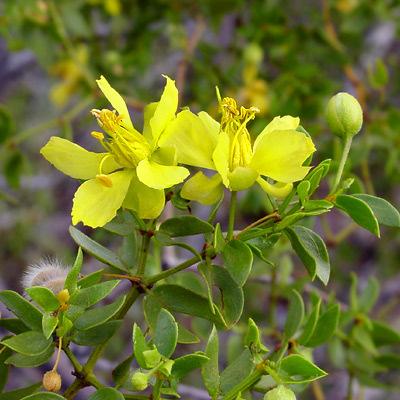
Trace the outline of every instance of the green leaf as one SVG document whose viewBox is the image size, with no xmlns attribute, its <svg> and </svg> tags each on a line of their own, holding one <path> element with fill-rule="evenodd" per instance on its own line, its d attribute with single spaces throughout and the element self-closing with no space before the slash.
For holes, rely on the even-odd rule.
<svg viewBox="0 0 400 400">
<path fill-rule="evenodd" d="M 116 315 L 123 305 L 125 300 L 125 296 L 121 296 L 114 302 L 110 304 L 105 306 L 92 309 L 85 312 L 81 315 L 75 320 L 74 325 L 77 329 L 82 330 L 87 330 L 93 328 L 106 322 Z"/>
<path fill-rule="evenodd" d="M 0 318 L 0 327 L 5 329 L 10 332 L 17 334 L 18 334 L 26 331 L 30 329 L 19 319 L 17 318 Z"/>
<path fill-rule="evenodd" d="M 240 287 L 244 285 L 250 273 L 253 261 L 253 257 L 252 253 L 250 249 L 246 244 L 239 240 L 232 240 L 226 244 L 223 249 L 222 254 L 224 262 L 224 265 L 234 280 Z"/>
<path fill-rule="evenodd" d="M 352 332 L 352 336 L 357 343 L 368 353 L 377 356 L 378 352 L 374 343 L 372 339 L 371 334 L 369 330 L 365 325 L 355 325 L 353 328 Z"/>
<path fill-rule="evenodd" d="M 298 340 L 299 344 L 303 345 L 309 341 L 309 340 L 312 336 L 314 332 L 318 322 L 321 304 L 321 299 L 318 299 L 317 303 L 314 306 L 306 322 L 301 335 Z"/>
<path fill-rule="evenodd" d="M 193 333 L 187 329 L 182 325 L 178 323 L 178 337 L 177 339 L 178 343 L 186 344 L 190 344 L 199 343 L 200 339 Z"/>
<path fill-rule="evenodd" d="M 82 289 L 90 287 L 98 283 L 102 280 L 103 272 L 104 274 L 104 269 L 100 269 L 79 279 L 78 283 L 78 287 Z"/>
<path fill-rule="evenodd" d="M 70 295 L 71 295 L 75 292 L 77 288 L 77 284 L 82 266 L 83 260 L 83 255 L 81 247 L 79 247 L 78 250 L 76 258 L 73 266 L 68 273 L 68 274 L 65 281 L 64 288 L 68 290 Z"/>
<path fill-rule="evenodd" d="M 396 227 L 400 227 L 400 214 L 398 210 L 391 204 L 387 200 L 374 196 L 366 194 L 353 194 L 352 196 L 357 198 L 367 203 L 373 212 L 379 223 L 387 226 Z"/>
<path fill-rule="evenodd" d="M 10 370 L 9 366 L 5 361 L 11 356 L 12 352 L 12 350 L 5 347 L 2 347 L 0 351 L 0 393 L 3 392 L 4 388 L 7 383 L 9 375 L 9 370 Z"/>
<path fill-rule="evenodd" d="M 70 304 L 79 306 L 83 308 L 87 308 L 97 303 L 110 294 L 113 290 L 120 282 L 119 280 L 110 280 L 91 286 L 87 288 L 81 289 L 73 294 L 70 299 Z"/>
<path fill-rule="evenodd" d="M 303 300 L 301 296 L 297 291 L 293 289 L 289 296 L 289 306 L 288 310 L 285 324 L 284 329 L 285 338 L 289 339 L 293 337 L 303 322 L 305 309 L 304 308 L 304 304 Z"/>
<path fill-rule="evenodd" d="M 375 361 L 384 366 L 391 369 L 400 369 L 400 355 L 396 354 L 386 353 L 388 354 L 382 354 L 375 358 Z"/>
<path fill-rule="evenodd" d="M 22 398 L 21 400 L 66 400 L 65 398 L 60 395 L 54 393 L 44 392 L 39 392 Z"/>
<path fill-rule="evenodd" d="M 149 350 L 151 350 L 150 346 L 147 344 L 144 336 L 139 326 L 135 323 L 133 329 L 133 345 L 134 355 L 136 360 L 140 367 L 146 369 L 147 367 L 145 357 L 143 356 L 143 352 Z"/>
<path fill-rule="evenodd" d="M 95 241 L 74 227 L 70 225 L 69 231 L 71 236 L 78 246 L 79 246 L 94 257 L 105 264 L 109 265 L 119 270 L 126 272 L 128 272 L 128 268 L 120 259 L 116 254 Z"/>
<path fill-rule="evenodd" d="M 218 333 L 214 325 L 213 328 L 208 339 L 207 345 L 205 350 L 205 354 L 208 358 L 208 361 L 202 366 L 201 371 L 202 378 L 205 386 L 208 392 L 212 399 L 217 398 L 220 388 L 219 361 L 219 342 Z"/>
<path fill-rule="evenodd" d="M 259 329 L 253 319 L 249 318 L 247 331 L 244 339 L 244 343 L 250 350 L 253 354 L 256 353 L 263 353 L 268 352 L 268 350 L 261 341 L 261 338 Z"/>
<path fill-rule="evenodd" d="M 366 201 L 356 197 L 342 194 L 337 196 L 334 202 L 336 206 L 342 210 L 351 217 L 352 220 L 362 227 L 370 231 L 370 232 L 380 238 L 380 232 L 377 218 L 375 216 L 371 208 Z"/>
<path fill-rule="evenodd" d="M 362 292 L 359 298 L 359 306 L 361 311 L 366 313 L 370 312 L 375 304 L 379 297 L 380 288 L 379 281 L 373 276 L 369 276 L 368 282 L 366 286 Z"/>
<path fill-rule="evenodd" d="M 314 330 L 312 335 L 307 342 L 303 343 L 308 347 L 316 347 L 328 341 L 333 334 L 336 330 L 338 325 L 340 313 L 340 308 L 338 304 L 332 306 L 320 316 Z"/>
<path fill-rule="evenodd" d="M 196 249 L 184 242 L 179 242 L 172 239 L 167 234 L 163 232 L 157 231 L 155 235 L 154 236 L 155 242 L 161 245 L 162 246 L 171 246 L 180 247 L 186 250 L 187 250 L 196 256 L 201 260 L 202 257 Z"/>
<path fill-rule="evenodd" d="M 225 394 L 233 388 L 244 379 L 254 370 L 255 364 L 251 353 L 249 349 L 245 349 L 221 374 L 220 385 L 222 393 Z"/>
<path fill-rule="evenodd" d="M 35 392 L 42 386 L 42 382 L 39 382 L 24 388 L 18 389 L 0 394 L 0 400 L 20 400 L 26 396 L 31 394 L 31 393 Z"/>
<path fill-rule="evenodd" d="M 380 346 L 391 345 L 400 343 L 400 333 L 395 330 L 390 326 L 382 322 L 372 321 L 372 330 L 371 332 L 372 338 L 376 346 Z"/>
<path fill-rule="evenodd" d="M 129 376 L 130 368 L 134 359 L 134 355 L 132 354 L 121 362 L 121 363 L 116 366 L 112 372 L 113 381 L 118 387 L 124 384 Z"/>
<path fill-rule="evenodd" d="M 75 330 L 71 340 L 75 343 L 82 346 L 96 346 L 105 342 L 109 339 L 114 335 L 121 325 L 122 321 L 120 320 L 112 320 L 100 325 L 93 328 L 82 331 L 78 330 Z"/>
<path fill-rule="evenodd" d="M 121 236 L 125 236 L 129 235 L 136 230 L 137 225 L 131 213 L 126 210 L 121 210 L 114 219 L 105 225 L 103 229 Z"/>
<path fill-rule="evenodd" d="M 178 328 L 174 318 L 171 313 L 166 310 L 167 309 L 162 308 L 158 315 L 156 326 L 154 333 L 153 342 L 160 354 L 167 358 L 170 358 L 174 351 L 177 343 L 178 333 Z"/>
<path fill-rule="evenodd" d="M 116 389 L 112 388 L 101 388 L 94 393 L 90 396 L 89 396 L 88 400 L 125 400 L 124 396 L 118 391 Z"/>
<path fill-rule="evenodd" d="M 54 347 L 50 346 L 46 351 L 38 355 L 32 356 L 25 355 L 17 353 L 15 353 L 6 359 L 5 363 L 12 365 L 18 368 L 32 368 L 37 367 L 44 364 L 44 363 L 48 362 L 54 353 Z"/>
<path fill-rule="evenodd" d="M 168 284 L 164 284 L 154 288 L 146 297 L 150 297 L 150 296 L 162 306 L 170 311 L 191 315 L 206 319 L 221 325 L 225 325 L 220 315 L 211 313 L 208 299 L 192 291 L 178 285 Z"/>
<path fill-rule="evenodd" d="M 225 323 L 228 327 L 236 323 L 239 319 L 242 313 L 244 304 L 244 298 L 243 291 L 231 277 L 228 271 L 224 268 L 212 265 L 211 268 L 213 283 L 219 288 L 222 297 L 219 309 L 223 316 Z"/>
<path fill-rule="evenodd" d="M 219 254 L 223 249 L 226 243 L 225 240 L 224 235 L 223 235 L 220 223 L 217 223 L 215 227 L 213 241 L 213 245 L 216 253 Z"/>
<path fill-rule="evenodd" d="M 44 335 L 46 339 L 49 339 L 56 328 L 58 324 L 58 318 L 52 315 L 48 314 L 44 314 L 42 320 L 42 330 Z"/>
<path fill-rule="evenodd" d="M 297 185 L 296 190 L 301 203 L 304 206 L 308 198 L 308 194 L 311 186 L 309 181 L 308 180 L 304 180 Z"/>
<path fill-rule="evenodd" d="M 46 339 L 42 333 L 37 331 L 30 331 L 22 333 L 16 336 L 11 337 L 2 341 L 1 343 L 11 349 L 17 352 L 25 355 L 32 356 L 39 355 L 47 350 L 52 344 L 52 340 Z"/>
<path fill-rule="evenodd" d="M 278 373 L 280 378 L 282 379 L 282 383 L 290 384 L 294 384 L 310 382 L 321 378 L 327 375 L 327 373 L 311 362 L 306 359 L 300 355 L 296 354 L 292 354 L 282 359 L 280 364 Z"/>
<path fill-rule="evenodd" d="M 8 290 L 0 292 L 0 300 L 9 310 L 13 312 L 15 316 L 19 318 L 26 326 L 32 329 L 40 331 L 42 330 L 42 313 L 35 307 L 20 295 L 14 291 Z"/>
<path fill-rule="evenodd" d="M 60 304 L 57 298 L 51 290 L 45 287 L 37 286 L 32 287 L 24 289 L 34 301 L 47 312 L 52 312 L 59 308 Z"/>
<path fill-rule="evenodd" d="M 324 241 L 313 231 L 303 226 L 298 225 L 290 228 L 286 228 L 285 232 L 291 243 L 293 248 L 307 269 L 312 279 L 316 276 L 326 285 L 329 281 L 330 269 L 330 265 L 329 256 Z"/>
<path fill-rule="evenodd" d="M 185 355 L 174 360 L 174 364 L 172 368 L 172 372 L 171 372 L 175 379 L 180 380 L 192 371 L 201 367 L 210 359 L 202 352 L 196 352 L 196 353 Z"/>
<path fill-rule="evenodd" d="M 4 143 L 6 140 L 12 136 L 14 129 L 14 123 L 10 113 L 3 107 L 0 107 L 0 144 Z"/>
<path fill-rule="evenodd" d="M 160 231 L 163 231 L 171 237 L 176 237 L 193 235 L 205 233 L 209 233 L 213 232 L 213 226 L 207 222 L 200 219 L 194 216 L 181 216 L 168 219 L 160 225 Z"/>
</svg>

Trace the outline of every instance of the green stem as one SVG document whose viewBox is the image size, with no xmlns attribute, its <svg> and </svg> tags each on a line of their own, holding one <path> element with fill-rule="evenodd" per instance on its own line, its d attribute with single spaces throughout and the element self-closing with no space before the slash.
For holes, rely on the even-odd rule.
<svg viewBox="0 0 400 400">
<path fill-rule="evenodd" d="M 143 276 L 145 271 L 147 258 L 148 254 L 151 237 L 148 232 L 144 232 L 142 238 L 142 242 L 140 251 L 139 256 L 138 266 L 137 273 L 138 276 Z"/>
<path fill-rule="evenodd" d="M 93 371 L 97 361 L 101 356 L 110 339 L 109 340 L 99 345 L 93 350 L 86 363 L 79 372 L 84 378 L 78 377 L 66 391 L 64 395 L 67 399 L 73 399 L 80 389 L 84 387 L 86 383 L 88 383 L 95 387 L 102 387 L 101 383 L 96 378 Z M 140 295 L 140 292 L 135 285 L 129 292 L 121 309 L 114 318 L 115 320 L 122 319 L 127 313 L 133 304 Z M 146 233 L 143 236 L 141 249 L 139 257 L 138 272 L 142 275 L 144 274 L 151 236 Z"/>
<path fill-rule="evenodd" d="M 350 371 L 349 375 L 349 379 L 347 389 L 347 393 L 346 400 L 352 400 L 353 398 L 353 385 L 354 377 L 352 373 Z"/>
<path fill-rule="evenodd" d="M 70 347 L 63 347 L 63 350 L 65 354 L 66 354 L 74 368 L 75 372 L 81 372 L 83 368 L 83 367 L 75 356 L 69 348 Z"/>
<path fill-rule="evenodd" d="M 339 165 L 335 179 L 333 186 L 331 190 L 331 194 L 335 193 L 340 183 L 343 173 L 344 168 L 348 157 L 352 142 L 352 137 L 347 137 L 345 140 L 341 157 Z"/>
<path fill-rule="evenodd" d="M 90 104 L 93 100 L 93 96 L 88 96 L 79 102 L 72 108 L 68 111 L 62 115 L 51 119 L 33 127 L 22 131 L 11 138 L 7 141 L 7 145 L 17 145 L 37 133 L 53 128 L 62 123 L 66 121 L 70 121 L 74 118 Z"/>
<path fill-rule="evenodd" d="M 236 396 L 240 393 L 243 393 L 254 386 L 261 378 L 264 374 L 265 376 L 265 371 L 261 368 L 257 368 L 241 382 L 230 390 L 223 398 L 223 400 L 234 400 L 238 397 Z"/>
<path fill-rule="evenodd" d="M 280 219 L 280 216 L 277 211 L 267 215 L 254 222 L 246 227 L 235 236 L 238 238 L 244 233 L 251 229 L 260 225 L 272 218 Z"/>
<path fill-rule="evenodd" d="M 162 380 L 158 378 L 156 380 L 155 386 L 154 384 L 152 396 L 151 398 L 155 400 L 160 400 L 161 392 Z"/>
<path fill-rule="evenodd" d="M 228 224 L 227 241 L 232 240 L 234 231 L 235 219 L 236 210 L 237 204 L 237 192 L 233 191 L 231 193 L 231 197 L 229 209 L 229 220 Z"/>
<path fill-rule="evenodd" d="M 151 285 L 176 273 L 183 270 L 188 268 L 194 264 L 200 261 L 199 257 L 195 256 L 180 264 L 173 268 L 171 268 L 153 276 L 152 276 L 145 280 L 145 285 Z"/>
</svg>

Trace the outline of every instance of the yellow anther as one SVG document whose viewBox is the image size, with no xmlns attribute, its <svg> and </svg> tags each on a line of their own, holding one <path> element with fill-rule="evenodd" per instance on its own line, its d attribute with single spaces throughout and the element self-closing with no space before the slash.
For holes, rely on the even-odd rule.
<svg viewBox="0 0 400 400">
<path fill-rule="evenodd" d="M 96 175 L 96 178 L 103 186 L 108 187 L 112 187 L 113 185 L 111 178 L 107 175 L 103 174 L 100 174 Z"/>
<path fill-rule="evenodd" d="M 92 131 L 91 134 L 92 137 L 100 141 L 103 141 L 104 139 L 104 134 L 100 132 L 96 131 Z"/>
</svg>

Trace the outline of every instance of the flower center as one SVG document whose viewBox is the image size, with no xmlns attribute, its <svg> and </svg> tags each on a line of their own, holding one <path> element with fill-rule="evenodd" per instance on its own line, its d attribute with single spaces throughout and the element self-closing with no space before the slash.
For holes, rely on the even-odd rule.
<svg viewBox="0 0 400 400">
<path fill-rule="evenodd" d="M 118 115 L 116 111 L 112 111 L 105 109 L 100 110 L 94 109 L 91 112 L 96 118 L 100 127 L 106 132 L 107 137 L 98 132 L 93 132 L 92 136 L 99 140 L 106 150 L 113 154 L 118 163 L 129 168 L 135 168 L 141 160 L 147 158 L 150 152 L 150 148 L 145 138 L 140 133 L 125 126 L 122 121 L 124 116 Z"/>
<path fill-rule="evenodd" d="M 251 137 L 246 126 L 249 121 L 255 118 L 256 113 L 258 113 L 259 109 L 255 107 L 246 108 L 242 106 L 240 108 L 233 98 L 225 97 L 220 101 L 220 105 L 222 114 L 221 123 L 221 129 L 228 134 L 230 141 L 229 168 L 232 172 L 237 167 L 245 167 L 250 163 L 252 155 Z"/>
</svg>

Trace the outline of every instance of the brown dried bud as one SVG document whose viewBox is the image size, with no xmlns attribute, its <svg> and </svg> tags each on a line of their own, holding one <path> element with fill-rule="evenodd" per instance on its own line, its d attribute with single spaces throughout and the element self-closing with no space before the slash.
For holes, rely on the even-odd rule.
<svg viewBox="0 0 400 400">
<path fill-rule="evenodd" d="M 47 372 L 46 372 L 43 377 L 42 383 L 44 388 L 45 389 L 52 392 L 56 392 L 60 391 L 62 382 L 61 377 L 58 373 L 57 371 L 52 370 Z"/>
</svg>

